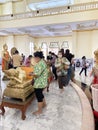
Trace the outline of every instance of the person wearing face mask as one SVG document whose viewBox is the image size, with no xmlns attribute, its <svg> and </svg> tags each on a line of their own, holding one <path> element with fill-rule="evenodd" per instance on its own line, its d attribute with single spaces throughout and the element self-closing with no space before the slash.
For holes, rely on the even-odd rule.
<svg viewBox="0 0 98 130">
<path fill-rule="evenodd" d="M 69 67 L 70 63 L 67 59 L 68 58 L 63 57 L 62 52 L 63 51 L 59 51 L 58 53 L 58 57 L 55 62 L 55 66 L 57 69 L 58 81 L 59 87 L 62 93 L 64 89 L 62 88 L 67 85 L 66 80 L 67 71 Z"/>
</svg>

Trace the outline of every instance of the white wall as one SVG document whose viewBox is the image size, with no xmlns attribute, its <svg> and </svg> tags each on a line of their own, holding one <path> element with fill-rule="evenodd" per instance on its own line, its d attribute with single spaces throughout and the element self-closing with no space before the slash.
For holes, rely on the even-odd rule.
<svg viewBox="0 0 98 130">
<path fill-rule="evenodd" d="M 8 45 L 8 50 L 10 54 L 10 52 L 11 48 L 14 47 L 14 36 L 7 36 L 3 38 L 5 39 L 4 40 L 7 45 Z"/>
<path fill-rule="evenodd" d="M 2 6 L 0 4 L 0 15 L 2 15 Z"/>
<path fill-rule="evenodd" d="M 63 37 L 54 37 L 40 38 L 36 38 L 36 43 L 40 45 L 44 42 L 46 43 L 49 48 L 50 43 L 53 42 L 58 42 L 59 47 L 61 50 L 61 46 L 64 41 L 68 41 L 69 47 L 69 48 L 72 52 L 72 36 L 67 36 Z"/>
<path fill-rule="evenodd" d="M 26 12 L 26 5 L 25 1 L 27 0 L 21 0 L 23 1 L 15 2 L 13 4 L 13 13 L 19 13 Z"/>
<path fill-rule="evenodd" d="M 84 54 L 87 58 L 91 58 L 95 55 L 93 53 L 97 48 L 98 50 L 98 30 L 92 30 L 90 31 L 80 31 L 82 32 L 78 31 L 72 33 L 74 34 L 72 36 L 62 37 L 55 37 L 39 38 L 34 38 L 28 35 L 22 35 L 12 36 L 8 36 L 0 37 L 0 57 L 1 55 L 2 48 L 5 43 L 8 45 L 8 49 L 10 53 L 10 49 L 15 46 L 19 51 L 21 55 L 21 53 L 22 53 L 26 55 L 27 57 L 30 53 L 30 42 L 34 43 L 37 47 L 37 49 L 42 46 L 40 45 L 44 42 L 46 43 L 49 48 L 50 43 L 53 42 L 58 42 L 59 44 L 60 49 L 63 42 L 64 41 L 68 41 L 69 45 L 69 49 L 70 49 L 72 53 L 74 53 L 76 58 L 81 58 Z"/>
<path fill-rule="evenodd" d="M 4 4 L 2 4 L 1 8 L 2 6 L 2 13 L 3 15 L 8 14 L 12 14 L 13 12 L 12 2 L 8 2 Z"/>
<path fill-rule="evenodd" d="M 8 48 L 9 54 L 11 49 L 14 45 L 14 36 L 3 36 L 5 37 L 0 37 L 0 56 L 1 58 L 1 53 L 3 49 L 3 45 L 6 43 L 8 46 Z"/>
<path fill-rule="evenodd" d="M 75 32 L 72 37 L 73 38 L 72 42 L 73 48 L 72 46 L 72 50 L 77 58 L 81 58 L 84 54 L 87 58 L 91 58 L 94 57 L 94 52 L 97 48 L 98 50 L 98 30 L 93 30 L 89 31 L 80 31 L 82 32 L 78 31 L 80 32 Z"/>
<path fill-rule="evenodd" d="M 0 37 L 0 56 L 1 58 L 2 49 L 3 51 L 3 46 L 5 43 L 4 37 Z"/>
<path fill-rule="evenodd" d="M 77 57 L 82 57 L 83 55 L 87 57 L 87 58 L 91 58 L 92 56 L 92 43 L 93 45 L 92 40 L 92 31 L 85 31 L 81 32 L 78 32 L 77 36 L 78 34 L 77 39 L 77 44 L 76 42 L 77 46 Z"/>
<path fill-rule="evenodd" d="M 92 54 L 93 56 L 93 52 L 97 49 L 98 49 L 98 30 L 93 30 L 92 33 Z"/>
<path fill-rule="evenodd" d="M 30 54 L 30 42 L 34 42 L 34 38 L 31 37 L 27 35 L 19 36 L 18 35 L 14 37 L 15 47 L 19 50 L 20 54 L 22 53 L 27 56 Z"/>
<path fill-rule="evenodd" d="M 21 54 L 22 53 L 26 55 L 27 57 L 30 53 L 30 42 L 33 42 L 34 44 L 34 38 L 31 37 L 27 35 L 18 35 L 16 36 L 8 36 L 0 37 L 0 58 L 1 56 L 1 52 L 3 49 L 3 45 L 6 43 L 8 45 L 8 49 L 9 53 L 12 47 L 16 47 L 20 53 Z"/>
</svg>

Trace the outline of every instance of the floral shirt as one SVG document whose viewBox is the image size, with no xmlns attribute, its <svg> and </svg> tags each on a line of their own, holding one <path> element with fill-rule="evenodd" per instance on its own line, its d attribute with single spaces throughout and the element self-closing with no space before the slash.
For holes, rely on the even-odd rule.
<svg viewBox="0 0 98 130">
<path fill-rule="evenodd" d="M 59 76 L 63 76 L 67 75 L 67 69 L 69 68 L 70 62 L 66 59 L 68 58 L 63 57 L 61 58 L 57 58 L 55 64 L 56 69 L 57 67 L 57 75 Z"/>
<path fill-rule="evenodd" d="M 34 67 L 34 73 L 37 77 L 35 79 L 34 86 L 32 87 L 37 88 L 45 88 L 47 86 L 48 80 L 48 72 L 47 65 L 44 60 L 40 60 Z"/>
</svg>

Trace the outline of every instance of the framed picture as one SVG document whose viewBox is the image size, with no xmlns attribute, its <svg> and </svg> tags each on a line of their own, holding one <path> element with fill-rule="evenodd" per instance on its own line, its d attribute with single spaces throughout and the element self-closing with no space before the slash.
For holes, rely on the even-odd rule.
<svg viewBox="0 0 98 130">
<path fill-rule="evenodd" d="M 50 43 L 49 47 L 52 48 L 59 48 L 58 42 L 50 42 Z"/>
<path fill-rule="evenodd" d="M 64 41 L 61 46 L 61 48 L 69 48 L 69 46 L 68 41 Z"/>
</svg>

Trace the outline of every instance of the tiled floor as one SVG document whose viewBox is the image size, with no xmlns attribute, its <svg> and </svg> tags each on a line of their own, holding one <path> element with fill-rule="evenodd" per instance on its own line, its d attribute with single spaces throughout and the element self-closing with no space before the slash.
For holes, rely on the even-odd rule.
<svg viewBox="0 0 98 130">
<path fill-rule="evenodd" d="M 84 91 L 88 98 L 91 103 L 91 97 L 92 99 L 91 94 L 89 90 L 91 86 L 91 83 L 93 79 L 92 75 L 90 78 L 91 69 L 90 67 L 87 71 L 87 77 L 85 77 L 84 72 L 83 72 L 80 77 L 79 73 L 81 69 L 82 68 L 76 68 L 75 74 L 75 78 L 77 82 L 77 84 L 80 88 L 81 87 L 82 90 Z"/>
</svg>

